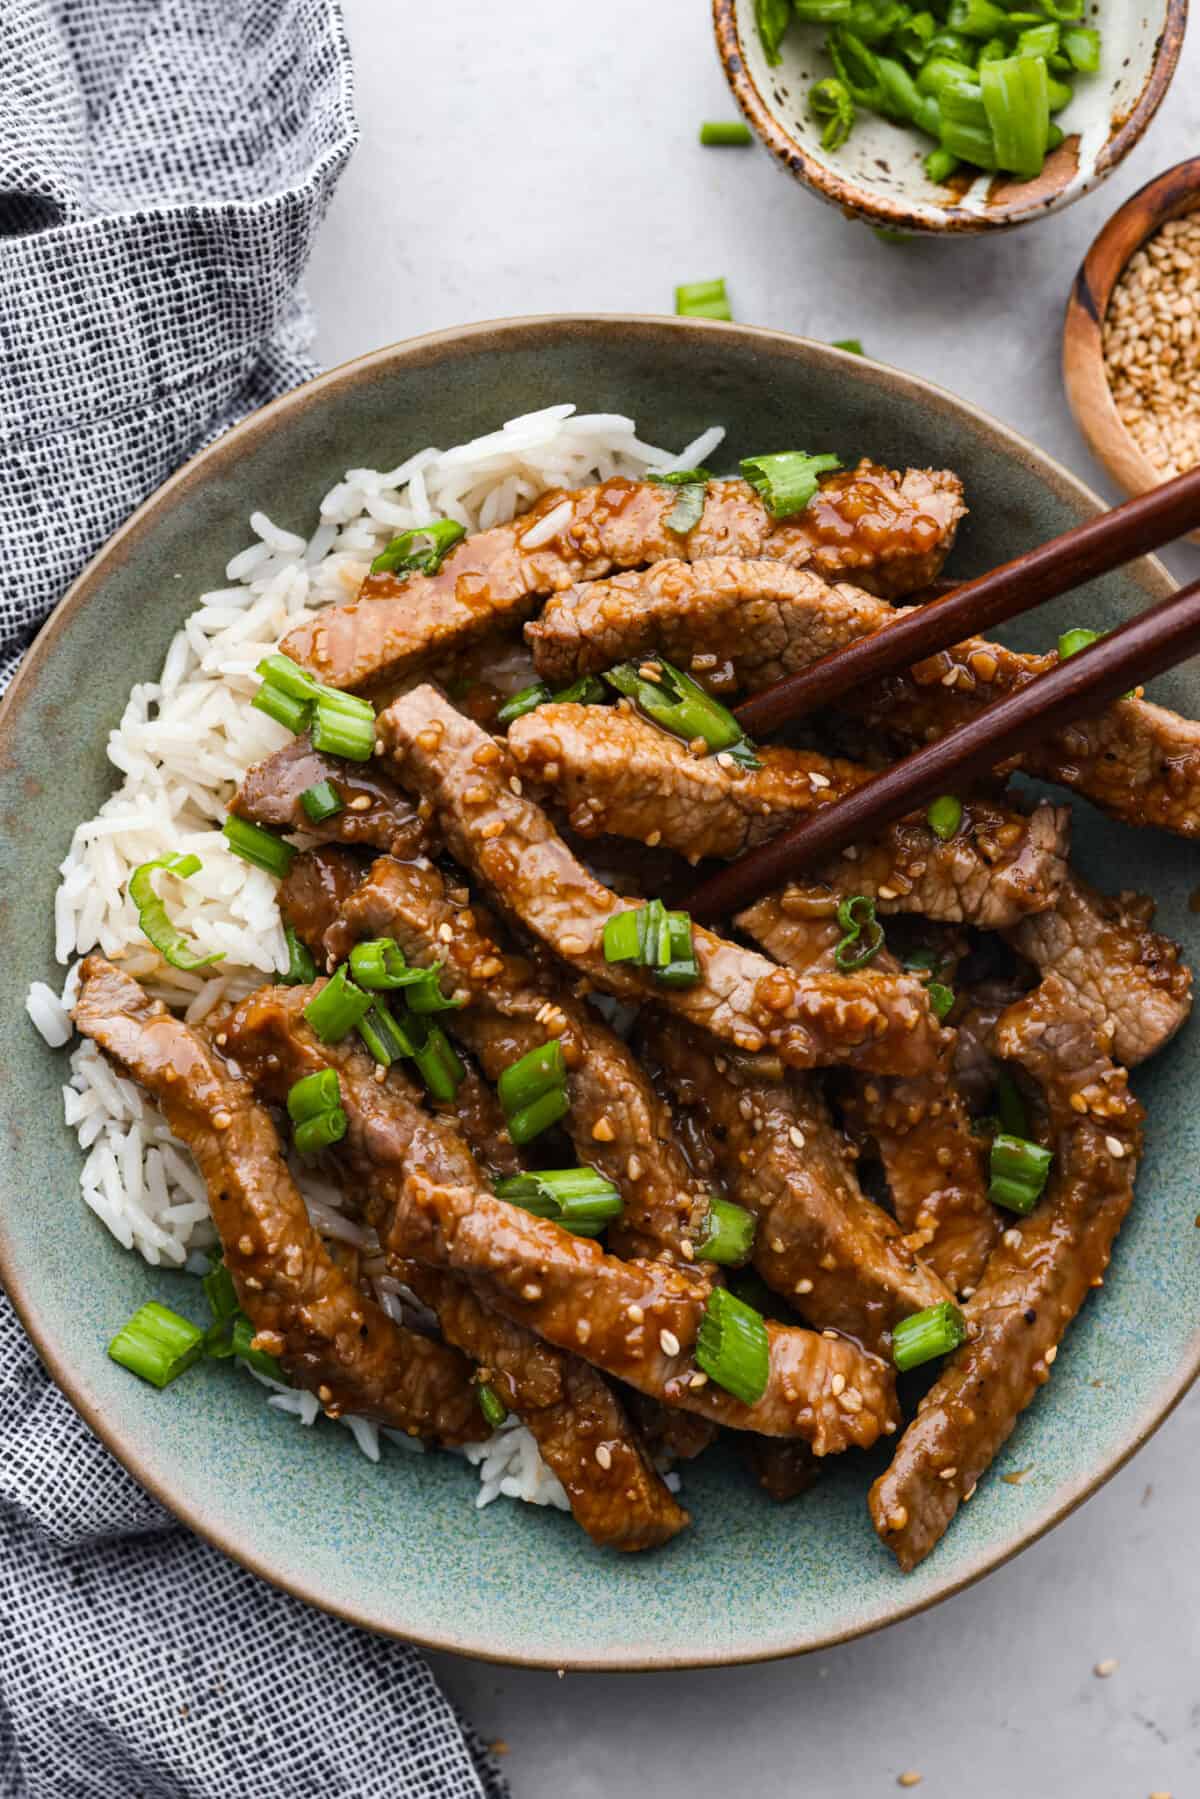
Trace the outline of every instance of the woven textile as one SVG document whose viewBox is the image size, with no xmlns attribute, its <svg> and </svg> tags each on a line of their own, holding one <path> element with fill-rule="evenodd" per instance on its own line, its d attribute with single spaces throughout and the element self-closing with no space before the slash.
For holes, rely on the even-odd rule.
<svg viewBox="0 0 1200 1799">
<path fill-rule="evenodd" d="M 0 687 L 62 591 L 108 534 L 181 462 L 237 419 L 312 374 L 309 315 L 298 285 L 318 225 L 354 139 L 349 52 L 333 0 L 0 0 Z M 0 1799 L 246 1799 L 505 1799 L 503 1783 L 414 1650 L 370 1636 L 278 1593 L 176 1525 L 106 1452 L 51 1383 L 0 1291 Z"/>
</svg>

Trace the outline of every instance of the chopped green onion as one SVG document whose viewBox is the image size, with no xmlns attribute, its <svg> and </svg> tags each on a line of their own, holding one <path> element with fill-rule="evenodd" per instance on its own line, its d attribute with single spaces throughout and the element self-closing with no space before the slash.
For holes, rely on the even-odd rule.
<svg viewBox="0 0 1200 1799">
<path fill-rule="evenodd" d="M 344 803 L 329 780 L 324 780 L 305 789 L 300 796 L 300 803 L 307 817 L 314 823 L 320 823 L 340 813 L 344 808 Z"/>
<path fill-rule="evenodd" d="M 854 338 L 839 340 L 834 340 L 831 347 L 835 347 L 842 351 L 864 357 L 865 353 L 861 340 Z"/>
<path fill-rule="evenodd" d="M 985 39 L 1004 31 L 1010 24 L 1009 16 L 1005 9 L 989 0 L 951 0 L 947 16 L 948 27 L 969 37 Z"/>
<path fill-rule="evenodd" d="M 561 1040 L 549 1039 L 510 1064 L 501 1072 L 497 1085 L 498 1098 L 507 1117 L 520 1111 L 547 1092 L 565 1085 L 567 1075 L 565 1059 Z"/>
<path fill-rule="evenodd" d="M 255 672 L 262 678 L 263 682 L 297 700 L 311 702 L 316 701 L 321 686 L 312 675 L 293 660 L 281 652 L 276 652 L 259 661 Z"/>
<path fill-rule="evenodd" d="M 717 1288 L 709 1298 L 695 1345 L 695 1360 L 713 1381 L 747 1405 L 755 1405 L 766 1390 L 770 1372 L 768 1331 L 762 1315 L 724 1288 Z"/>
<path fill-rule="evenodd" d="M 691 915 L 681 911 L 669 911 L 656 898 L 640 908 L 624 910 L 611 915 L 604 926 L 603 945 L 606 962 L 631 962 L 650 969 L 661 984 L 672 987 L 690 986 L 701 978 L 701 970 L 694 950 Z"/>
<path fill-rule="evenodd" d="M 202 868 L 201 859 L 193 854 L 169 854 L 138 865 L 128 881 L 128 893 L 137 909 L 140 928 L 149 941 L 172 967 L 191 972 L 221 960 L 222 951 L 201 955 L 193 946 L 188 936 L 171 922 L 164 901 L 155 891 L 152 880 L 153 873 L 159 869 L 185 880 Z"/>
<path fill-rule="evenodd" d="M 388 1007 L 385 1000 L 379 999 L 356 1025 L 359 1035 L 377 1063 L 386 1068 L 399 1059 L 416 1056 L 416 1044 Z"/>
<path fill-rule="evenodd" d="M 203 1278 L 202 1285 L 215 1323 L 219 1325 L 234 1317 L 240 1309 L 235 1287 L 228 1266 L 221 1259 Z"/>
<path fill-rule="evenodd" d="M 756 1228 L 755 1216 L 744 1207 L 713 1195 L 710 1201 L 710 1209 L 705 1234 L 694 1246 L 697 1258 L 724 1265 L 742 1264 L 749 1259 L 753 1246 Z"/>
<path fill-rule="evenodd" d="M 108 1354 L 114 1361 L 160 1389 L 164 1388 L 200 1358 L 204 1351 L 205 1333 L 185 1318 L 156 1302 L 149 1302 L 141 1307 L 109 1343 Z"/>
<path fill-rule="evenodd" d="M 353 719 L 371 722 L 375 717 L 375 709 L 370 701 L 358 695 L 330 686 L 319 685 L 317 691 L 317 703 L 332 713 L 343 714 Z"/>
<path fill-rule="evenodd" d="M 414 1052 L 414 1062 L 432 1098 L 438 1101 L 447 1102 L 452 1100 L 467 1071 L 440 1026 L 430 1024 L 423 1040 Z"/>
<path fill-rule="evenodd" d="M 570 1103 L 567 1090 L 565 1086 L 552 1089 L 520 1110 L 510 1115 L 507 1121 L 509 1135 L 513 1143 L 519 1147 L 528 1144 L 564 1117 L 569 1109 Z"/>
<path fill-rule="evenodd" d="M 551 697 L 554 704 L 567 704 L 590 705 L 606 703 L 609 697 L 607 690 L 602 680 L 596 675 L 586 674 L 567 687 L 553 693 Z"/>
<path fill-rule="evenodd" d="M 497 724 L 506 728 L 521 717 L 550 702 L 553 696 L 548 684 L 541 680 L 515 693 L 497 712 Z"/>
<path fill-rule="evenodd" d="M 708 147 L 729 147 L 749 145 L 752 141 L 752 135 L 748 126 L 740 121 L 705 121 L 701 124 L 699 138 L 701 145 Z"/>
<path fill-rule="evenodd" d="M 234 1321 L 232 1335 L 232 1350 L 234 1355 L 265 1376 L 282 1384 L 287 1384 L 282 1366 L 276 1358 L 268 1353 L 253 1347 L 256 1330 L 249 1318 L 241 1314 Z"/>
<path fill-rule="evenodd" d="M 1024 28 L 1017 35 L 1015 47 L 1016 54 L 1026 56 L 1040 56 L 1049 61 L 1060 48 L 1060 24 L 1056 21 L 1047 21 L 1037 25 Z"/>
<path fill-rule="evenodd" d="M 638 908 L 630 908 L 612 914 L 605 924 L 602 942 L 606 962 L 640 962 L 642 951 L 642 935 Z"/>
<path fill-rule="evenodd" d="M 1005 1067 L 996 1071 L 995 1084 L 995 1103 L 1002 1131 L 1013 1137 L 1027 1138 L 1029 1130 L 1027 1110 L 1022 1096 L 1011 1073 Z"/>
<path fill-rule="evenodd" d="M 897 49 L 912 62 L 919 65 L 928 57 L 930 43 L 937 33 L 937 22 L 932 12 L 927 9 L 900 19 L 894 34 Z"/>
<path fill-rule="evenodd" d="M 1037 0 L 1041 10 L 1048 16 L 1062 22 L 1069 22 L 1082 18 L 1084 13 L 1085 0 Z"/>
<path fill-rule="evenodd" d="M 690 914 L 682 911 L 669 911 L 667 917 L 668 960 L 654 968 L 654 978 L 659 985 L 670 988 L 685 988 L 697 984 L 702 977 L 702 970 L 695 952 Z"/>
<path fill-rule="evenodd" d="M 777 518 L 787 517 L 805 509 L 817 491 L 821 474 L 842 467 L 839 457 L 829 453 L 813 455 L 802 452 L 781 452 L 742 459 L 740 473 L 763 499 L 772 515 Z"/>
<path fill-rule="evenodd" d="M 477 1402 L 486 1422 L 495 1430 L 503 1424 L 508 1415 L 507 1410 L 492 1386 L 485 1382 L 480 1382 L 477 1387 Z"/>
<path fill-rule="evenodd" d="M 230 849 L 242 859 L 281 879 L 288 873 L 296 853 L 294 847 L 276 835 L 257 825 L 232 814 L 225 819 L 223 832 Z"/>
<path fill-rule="evenodd" d="M 953 838 L 961 826 L 963 818 L 963 806 L 959 799 L 950 795 L 941 795 L 931 803 L 926 814 L 927 823 L 935 835 L 942 841 L 948 841 Z"/>
<path fill-rule="evenodd" d="M 965 1318 L 959 1308 L 950 1302 L 943 1302 L 902 1319 L 894 1326 L 892 1347 L 895 1366 L 901 1372 L 905 1372 L 956 1349 L 966 1340 Z"/>
<path fill-rule="evenodd" d="M 675 287 L 675 313 L 680 316 L 703 317 L 730 321 L 732 314 L 723 277 L 712 281 L 685 284 Z"/>
<path fill-rule="evenodd" d="M 316 977 L 316 967 L 313 957 L 299 937 L 291 924 L 285 922 L 284 931 L 289 957 L 288 969 L 283 977 L 283 984 L 288 985 L 310 984 Z"/>
<path fill-rule="evenodd" d="M 980 87 L 974 84 L 960 87 L 947 87 L 939 97 L 941 147 L 949 154 L 987 170 L 996 169 L 995 147 Z"/>
<path fill-rule="evenodd" d="M 341 1107 L 337 1106 L 296 1126 L 293 1132 L 293 1144 L 300 1155 L 315 1154 L 345 1137 L 348 1127 L 347 1115 Z"/>
<path fill-rule="evenodd" d="M 438 964 L 414 972 L 417 978 L 408 985 L 404 997 L 409 1010 L 416 1014 L 429 1014 L 442 1011 L 460 1009 L 466 1002 L 466 995 L 446 997 L 441 991 L 439 975 L 442 964 Z"/>
<path fill-rule="evenodd" d="M 1099 31 L 1093 28 L 1072 26 L 1061 33 L 1062 49 L 1074 69 L 1080 73 L 1089 74 L 1098 72 L 1101 62 L 1101 41 Z"/>
<path fill-rule="evenodd" d="M 865 895 L 855 895 L 843 900 L 838 906 L 836 915 L 837 923 L 845 934 L 836 947 L 834 959 L 838 970 L 849 973 L 866 966 L 878 953 L 884 943 L 884 931 L 877 918 L 874 900 Z"/>
<path fill-rule="evenodd" d="M 590 1166 L 510 1176 L 495 1182 L 494 1190 L 497 1196 L 539 1217 L 549 1219 L 576 1235 L 595 1237 L 622 1214 L 622 1201 L 617 1187 Z"/>
<path fill-rule="evenodd" d="M 838 77 L 827 77 L 813 84 L 809 91 L 808 104 L 811 117 L 823 127 L 820 141 L 823 149 L 832 153 L 842 147 L 849 137 L 856 120 L 856 108 L 854 99 L 846 83 Z"/>
<path fill-rule="evenodd" d="M 437 574 L 448 551 L 466 536 L 466 528 L 454 520 L 442 519 L 426 526 L 410 529 L 393 538 L 371 564 L 371 573 L 407 574 L 415 571 L 430 575 Z M 429 547 L 422 551 L 413 551 L 412 546 L 418 538 L 429 539 Z"/>
<path fill-rule="evenodd" d="M 1050 119 L 1049 77 L 1045 62 L 1037 57 L 1015 56 L 982 64 L 979 71 L 983 102 L 993 138 L 996 167 L 1030 179 L 1041 172 L 1047 148 Z"/>
<path fill-rule="evenodd" d="M 926 155 L 923 166 L 926 177 L 934 185 L 944 185 L 959 168 L 959 158 L 940 144 Z"/>
<path fill-rule="evenodd" d="M 391 938 L 381 938 L 358 942 L 350 950 L 349 963 L 351 976 L 363 988 L 374 990 L 391 990 L 409 983 L 415 971 L 410 970 L 402 950 Z"/>
<path fill-rule="evenodd" d="M 707 483 L 713 478 L 707 469 L 663 472 L 648 472 L 645 478 L 652 483 L 676 487 L 679 491 L 673 508 L 663 519 L 664 526 L 676 534 L 685 535 L 700 521 L 704 510 Z"/>
<path fill-rule="evenodd" d="M 375 735 L 375 722 L 373 709 L 363 714 L 338 705 L 323 692 L 315 706 L 311 729 L 312 746 L 321 753 L 361 762 L 368 761 L 374 753 Z"/>
<path fill-rule="evenodd" d="M 286 1101 L 286 1109 L 293 1124 L 300 1125 L 339 1106 L 341 1099 L 339 1078 L 336 1070 L 327 1067 L 300 1078 L 289 1089 Z"/>
<path fill-rule="evenodd" d="M 953 1008 L 955 1001 L 955 995 L 953 989 L 939 982 L 930 982 L 926 990 L 931 1009 L 939 1022 L 943 1022 Z"/>
<path fill-rule="evenodd" d="M 990 1182 L 988 1196 L 991 1202 L 1025 1216 L 1033 1210 L 1045 1186 L 1053 1158 L 1051 1151 L 1025 1138 L 1002 1133 L 993 1140 L 990 1158 Z"/>
<path fill-rule="evenodd" d="M 701 738 L 710 752 L 728 752 L 743 768 L 756 769 L 762 766 L 734 715 L 688 676 L 660 656 L 651 663 L 624 662 L 604 673 L 604 680 L 622 694 L 633 699 L 639 710 L 656 724 L 689 744 Z M 654 682 L 639 671 L 652 665 L 659 675 Z"/>
<path fill-rule="evenodd" d="M 311 710 L 311 701 L 295 698 L 267 680 L 260 686 L 252 698 L 251 705 L 276 721 L 294 734 L 302 733 L 307 727 Z"/>
<path fill-rule="evenodd" d="M 359 989 L 348 977 L 346 967 L 342 964 L 334 975 L 303 1009 L 303 1015 L 319 1039 L 326 1043 L 339 1041 L 358 1025 L 373 1004 L 372 995 Z"/>
<path fill-rule="evenodd" d="M 754 16 L 767 64 L 774 66 L 780 62 L 779 46 L 792 16 L 790 0 L 754 0 Z"/>
<path fill-rule="evenodd" d="M 1068 659 L 1101 639 L 1104 633 L 1084 628 L 1075 628 L 1061 635 L 1058 640 L 1057 650 L 1060 660 Z"/>
</svg>

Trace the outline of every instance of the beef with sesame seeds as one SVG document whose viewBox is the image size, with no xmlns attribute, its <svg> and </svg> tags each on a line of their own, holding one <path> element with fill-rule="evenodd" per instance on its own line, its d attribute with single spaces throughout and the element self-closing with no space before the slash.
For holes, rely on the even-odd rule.
<svg viewBox="0 0 1200 1799">
<path fill-rule="evenodd" d="M 692 938 L 701 978 L 692 987 L 664 989 L 643 969 L 606 960 L 600 943 L 607 918 L 633 906 L 604 887 L 570 851 L 547 817 L 525 794 L 508 752 L 460 714 L 433 689 L 425 685 L 397 700 L 380 718 L 378 728 L 404 783 L 432 804 L 445 840 L 458 861 L 480 878 L 505 909 L 597 987 L 634 1002 L 652 998 L 742 1050 L 774 1049 L 790 1065 L 806 1067 L 838 1062 L 885 1071 L 914 1072 L 935 1065 L 948 1045 L 930 1010 L 921 984 L 901 975 L 794 976 L 756 954 L 697 926 Z"/>
<path fill-rule="evenodd" d="M 263 1346 L 278 1358 L 292 1383 L 317 1394 L 327 1411 L 365 1416 L 398 1430 L 456 1445 L 488 1435 L 475 1400 L 469 1363 L 455 1350 L 405 1329 L 360 1291 L 323 1246 L 283 1159 L 275 1125 L 248 1085 L 203 1038 L 100 956 L 86 959 L 74 1018 L 81 1032 L 91 1038 L 161 1106 L 172 1129 L 193 1154 L 205 1179 L 214 1219 L 239 1299 Z"/>
<path fill-rule="evenodd" d="M 336 921 L 342 905 L 362 879 L 364 870 L 360 861 L 347 850 L 329 847 L 302 853 L 294 857 L 276 892 L 281 916 L 319 963 L 324 959 L 324 935 Z"/>
<path fill-rule="evenodd" d="M 314 751 L 308 736 L 297 736 L 245 775 L 229 807 L 233 813 L 263 827 L 302 832 L 321 841 L 382 850 L 403 858 L 419 855 L 429 849 L 429 834 L 414 805 L 375 763 L 354 763 Z M 322 782 L 330 784 L 341 803 L 341 810 L 317 824 L 310 819 L 301 802 L 303 793 Z"/>
<path fill-rule="evenodd" d="M 1110 1061 L 1111 1031 L 1098 1026 L 1065 983 L 1052 974 L 1004 1014 L 995 1029 L 995 1053 L 1021 1066 L 1040 1088 L 1054 1160 L 1045 1194 L 1032 1213 L 1006 1229 L 965 1309 L 968 1340 L 950 1356 L 898 1445 L 892 1465 L 872 1487 L 869 1506 L 876 1529 L 906 1572 L 925 1559 L 1010 1435 L 1020 1414 L 1046 1381 L 1066 1328 L 1104 1274 L 1118 1230 L 1131 1204 L 1141 1141 L 1142 1110 L 1130 1092 L 1126 1072 Z"/>
<path fill-rule="evenodd" d="M 950 472 L 910 470 L 901 475 L 865 461 L 856 468 L 826 476 L 810 504 L 801 512 L 778 521 L 746 482 L 721 479 L 708 484 L 702 519 L 683 537 L 666 525 L 677 499 L 671 487 L 617 477 L 575 492 L 547 494 L 515 521 L 470 536 L 451 550 L 435 575 L 370 574 L 354 603 L 322 609 L 291 629 L 282 650 L 331 685 L 352 690 L 401 676 L 528 618 L 539 598 L 619 570 L 642 567 L 667 558 L 736 555 L 810 566 L 829 579 L 852 573 L 858 584 L 894 598 L 920 588 L 938 575 L 964 511 L 961 482 Z"/>
</svg>

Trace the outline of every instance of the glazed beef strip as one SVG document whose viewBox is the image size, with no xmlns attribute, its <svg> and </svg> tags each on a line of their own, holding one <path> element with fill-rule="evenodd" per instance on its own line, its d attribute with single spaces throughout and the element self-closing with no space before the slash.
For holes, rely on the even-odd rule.
<svg viewBox="0 0 1200 1799">
<path fill-rule="evenodd" d="M 74 1017 L 80 1032 L 91 1038 L 161 1106 L 174 1133 L 188 1146 L 200 1167 L 240 1304 L 256 1328 L 256 1345 L 278 1357 L 293 1384 L 315 1392 L 331 1416 L 346 1412 L 371 1418 L 395 1429 L 456 1445 L 488 1435 L 475 1400 L 470 1364 L 455 1350 L 402 1328 L 361 1292 L 324 1249 L 284 1162 L 274 1124 L 245 1081 L 197 1034 L 102 957 L 86 959 Z"/>
<path fill-rule="evenodd" d="M 1045 1195 L 1033 1213 L 1007 1228 L 965 1310 L 969 1339 L 947 1361 L 898 1446 L 892 1465 L 870 1490 L 870 1510 L 876 1529 L 908 1572 L 929 1553 L 1012 1432 L 1020 1414 L 1046 1381 L 1064 1331 L 1108 1266 L 1114 1240 L 1130 1205 L 1141 1142 L 1142 1110 L 1128 1089 L 1127 1074 L 1110 1060 L 1111 1032 L 1098 1028 L 1064 983 L 1052 974 L 1001 1018 L 994 1035 L 997 1055 L 1020 1064 L 1042 1089 L 1055 1159 Z"/>
<path fill-rule="evenodd" d="M 920 984 L 904 976 L 847 975 L 795 977 L 756 954 L 696 926 L 692 939 L 703 977 L 694 987 L 663 990 L 648 971 L 605 960 L 600 940 L 608 916 L 635 906 L 602 886 L 572 854 L 542 810 L 526 797 L 508 752 L 431 688 L 423 685 L 396 701 L 379 719 L 377 729 L 405 784 L 431 803 L 446 841 L 459 863 L 478 875 L 507 911 L 596 986 L 626 999 L 653 1000 L 750 1053 L 769 1046 L 791 1065 L 805 1067 L 837 1062 L 888 1072 L 918 1072 L 935 1064 L 946 1046 Z"/>
<path fill-rule="evenodd" d="M 764 1077 L 749 1058 L 714 1057 L 710 1046 L 689 1028 L 659 1020 L 648 1025 L 645 1038 L 652 1058 L 662 1069 L 678 1107 L 691 1115 L 697 1135 L 706 1140 L 730 1198 L 748 1209 L 758 1221 L 752 1260 L 761 1277 L 810 1323 L 839 1330 L 877 1352 L 888 1350 L 891 1330 L 901 1318 L 951 1298 L 946 1286 L 906 1248 L 898 1225 L 861 1193 L 846 1144 L 834 1127 L 822 1099 L 800 1079 L 790 1082 Z"/>
<path fill-rule="evenodd" d="M 349 846 L 376 847 L 403 858 L 424 854 L 429 847 L 429 834 L 414 805 L 374 763 L 364 764 L 326 756 L 314 750 L 307 736 L 296 736 L 280 750 L 248 771 L 230 805 L 231 812 L 261 826 L 289 831 L 302 831 L 320 840 Z M 309 819 L 300 802 L 303 791 L 322 782 L 329 782 L 343 803 L 343 810 L 319 824 Z"/>
<path fill-rule="evenodd" d="M 939 573 L 965 510 L 959 479 L 947 471 L 889 471 L 864 461 L 857 468 L 827 476 L 804 512 L 776 521 L 749 485 L 737 479 L 709 483 L 702 519 L 683 537 L 665 525 L 678 497 L 672 487 L 617 478 L 573 492 L 548 493 L 516 521 L 471 536 L 452 549 L 436 575 L 367 575 L 356 602 L 326 609 L 295 627 L 282 644 L 284 652 L 334 686 L 351 689 L 397 677 L 528 618 L 538 598 L 612 572 L 682 556 L 690 559 L 733 554 L 809 565 L 831 579 L 852 571 L 861 586 L 894 597 L 919 589 Z"/>
<path fill-rule="evenodd" d="M 821 1474 L 821 1464 L 803 1442 L 747 1437 L 744 1441 L 745 1458 L 759 1483 L 773 1500 L 783 1503 L 800 1496 L 811 1489 Z"/>
<path fill-rule="evenodd" d="M 271 1099 L 282 1104 L 293 1081 L 329 1066 L 336 1070 L 349 1129 L 339 1151 L 368 1195 L 368 1211 L 393 1268 L 437 1314 L 444 1336 L 480 1364 L 485 1378 L 532 1432 L 546 1461 L 563 1484 L 576 1519 L 596 1543 L 631 1552 L 665 1543 L 688 1523 L 688 1517 L 649 1465 L 615 1395 L 589 1365 L 544 1344 L 530 1332 L 486 1309 L 466 1282 L 449 1273 L 409 1266 L 405 1253 L 401 1192 L 406 1169 L 420 1168 L 437 1180 L 481 1186 L 480 1170 L 454 1124 L 426 1113 L 412 1084 L 394 1066 L 380 1083 L 371 1057 L 352 1037 L 329 1045 L 319 1041 L 302 1015 L 318 988 L 265 988 L 237 1006 L 221 1025 L 233 1052 Z"/>
</svg>

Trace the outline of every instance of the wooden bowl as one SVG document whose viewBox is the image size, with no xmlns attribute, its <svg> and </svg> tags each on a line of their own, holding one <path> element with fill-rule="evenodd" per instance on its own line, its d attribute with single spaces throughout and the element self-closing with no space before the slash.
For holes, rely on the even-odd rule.
<svg viewBox="0 0 1200 1799">
<path fill-rule="evenodd" d="M 1080 80 L 1062 122 L 1068 135 L 1036 179 L 1027 182 L 980 172 L 971 183 L 934 184 L 924 174 L 923 159 L 931 143 L 916 132 L 870 114 L 861 114 L 847 142 L 838 151 L 825 151 L 807 106 L 809 89 L 832 70 L 821 50 L 822 29 L 793 25 L 784 37 L 779 65 L 768 66 L 755 22 L 755 0 L 711 0 L 718 53 L 731 90 L 746 120 L 785 171 L 846 214 L 895 231 L 940 235 L 976 234 L 1029 222 L 1072 203 L 1108 176 L 1145 132 L 1174 76 L 1186 26 L 1187 0 L 1146 0 L 1146 4 L 1106 7 L 1103 14 L 1104 50 L 1101 72 Z"/>
<path fill-rule="evenodd" d="M 1200 157 L 1170 167 L 1130 198 L 1111 218 L 1094 241 L 1076 277 L 1067 307 L 1063 344 L 1063 377 L 1072 413 L 1092 453 L 1124 491 L 1133 496 L 1149 490 L 1164 479 L 1132 437 L 1117 412 L 1103 358 L 1102 329 L 1113 291 L 1132 257 L 1165 223 L 1200 208 Z M 1193 541 L 1200 541 L 1199 532 L 1192 534 Z"/>
</svg>

